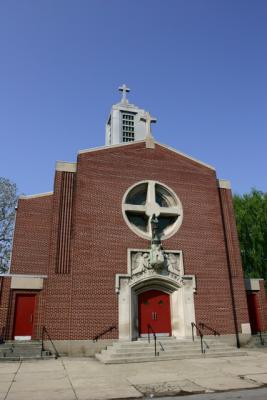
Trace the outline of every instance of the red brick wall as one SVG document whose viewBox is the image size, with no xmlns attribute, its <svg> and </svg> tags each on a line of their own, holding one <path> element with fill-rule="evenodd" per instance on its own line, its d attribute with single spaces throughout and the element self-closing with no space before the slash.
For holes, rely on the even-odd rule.
<svg viewBox="0 0 267 400">
<path fill-rule="evenodd" d="M 239 243 L 235 219 L 231 190 L 230 189 L 219 189 L 221 203 L 222 217 L 224 229 L 227 256 L 227 260 L 229 275 L 229 282 L 232 287 L 233 292 L 232 296 L 232 304 L 236 312 L 236 319 L 239 330 L 241 322 L 248 322 L 249 320 L 247 305 L 246 294 L 244 282 L 244 277 L 240 252 Z"/>
<path fill-rule="evenodd" d="M 19 199 L 16 217 L 16 222 L 14 238 L 10 273 L 15 274 L 27 274 L 48 275 L 50 247 L 51 225 L 52 215 L 53 195 L 49 195 L 33 198 Z M 41 291 L 36 291 L 36 303 L 34 327 L 33 338 L 40 338 L 42 326 L 44 325 L 44 307 L 46 292 L 47 280 L 44 278 L 44 289 Z M 15 302 L 15 298 L 17 291 L 12 290 L 9 295 L 9 315 L 5 316 L 8 327 L 8 338 L 11 340 L 14 320 Z"/>
<path fill-rule="evenodd" d="M 16 215 L 16 224 L 13 245 L 11 268 L 11 273 L 26 274 L 47 274 L 48 268 L 50 238 L 51 222 L 51 208 L 53 196 L 51 195 L 34 198 L 19 199 L 17 212 Z"/>
<path fill-rule="evenodd" d="M 227 259 L 219 195 L 214 171 L 159 146 L 154 149 L 146 149 L 144 143 L 139 143 L 128 146 L 80 154 L 78 160 L 76 196 L 73 229 L 72 285 L 71 306 L 71 338 L 82 339 L 91 338 L 109 326 L 117 323 L 118 309 L 117 296 L 114 289 L 115 273 L 127 273 L 127 248 L 149 248 L 149 242 L 140 238 L 130 231 L 123 219 L 121 209 L 121 201 L 125 191 L 133 184 L 144 179 L 154 179 L 170 186 L 178 195 L 183 205 L 184 219 L 180 230 L 172 237 L 162 243 L 165 249 L 183 249 L 185 273 L 197 275 L 197 293 L 195 297 L 196 319 L 210 325 L 222 333 L 234 333 L 234 328 Z M 235 267 L 240 279 L 236 280 L 235 287 L 238 292 L 236 296 L 236 305 L 238 309 L 239 327 L 241 322 L 248 322 L 248 317 L 243 303 L 245 298 L 243 283 L 239 286 L 242 275 L 241 265 L 237 263 Z M 118 333 L 114 332 L 109 335 L 114 338 Z"/>
<path fill-rule="evenodd" d="M 259 281 L 260 285 L 260 291 L 258 292 L 257 293 L 259 309 L 260 318 L 261 330 L 267 332 L 267 299 L 264 284 L 264 280 L 261 280 Z"/>
<path fill-rule="evenodd" d="M 5 338 L 7 333 L 8 327 L 8 319 L 10 299 L 10 290 L 11 278 L 9 277 L 0 277 L 0 333 L 1 335 L 4 327 L 5 331 Z"/>
<path fill-rule="evenodd" d="M 52 219 L 50 244 L 49 267 L 49 278 L 46 286 L 44 319 L 46 327 L 52 338 L 61 339 L 68 339 L 70 336 L 70 313 L 72 298 L 72 258 L 70 261 L 69 270 L 69 274 L 60 274 L 56 273 L 57 267 L 58 244 L 60 220 L 62 202 L 61 193 L 63 185 L 63 180 L 64 172 L 56 171 L 54 186 L 54 192 L 52 210 Z M 72 253 L 72 248 L 70 248 L 70 252 Z"/>
<path fill-rule="evenodd" d="M 177 233 L 162 244 L 165 250 L 183 250 L 185 274 L 196 274 L 197 282 L 197 292 L 195 296 L 196 319 L 206 323 L 222 333 L 234 333 L 234 327 L 225 237 L 222 219 L 221 206 L 215 171 L 157 145 L 155 149 L 146 149 L 144 143 L 137 143 L 126 146 L 79 154 L 74 191 L 70 253 L 71 251 L 70 272 L 64 275 L 56 273 L 56 264 L 58 225 L 60 211 L 62 172 L 56 172 L 54 195 L 49 197 L 52 203 L 50 248 L 48 238 L 49 226 L 45 228 L 44 242 L 45 246 L 41 248 L 38 240 L 23 238 L 27 229 L 27 215 L 35 215 L 40 209 L 34 201 L 31 206 L 25 199 L 17 225 L 14 246 L 14 268 L 12 260 L 12 272 L 42 273 L 49 257 L 48 280 L 44 291 L 45 305 L 43 320 L 53 339 L 87 339 L 92 338 L 110 325 L 118 324 L 118 300 L 115 291 L 115 273 L 127 273 L 127 248 L 149 248 L 150 242 L 140 238 L 129 229 L 123 218 L 121 208 L 122 197 L 128 188 L 139 181 L 149 179 L 159 181 L 171 187 L 177 194 L 183 205 L 184 219 L 181 227 Z M 241 264 L 238 260 L 238 243 L 233 232 L 234 250 L 233 277 L 239 329 L 241 323 L 248 323 L 245 294 L 243 285 Z M 229 230 L 235 229 L 233 215 L 229 205 L 230 198 L 226 192 L 222 203 L 228 204 Z M 38 212 L 43 214 L 43 223 L 48 220 L 48 207 Z M 113 331 L 104 337 L 117 337 L 117 332 Z M 41 258 L 40 267 L 36 257 L 39 252 Z M 31 249 L 25 260 L 23 254 Z M 35 261 L 29 264 L 32 254 Z M 37 230 L 40 226 L 35 222 Z"/>
</svg>

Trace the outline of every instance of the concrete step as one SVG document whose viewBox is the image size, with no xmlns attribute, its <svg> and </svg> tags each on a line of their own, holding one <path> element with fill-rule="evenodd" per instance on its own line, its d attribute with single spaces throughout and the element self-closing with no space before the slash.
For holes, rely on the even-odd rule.
<svg viewBox="0 0 267 400">
<path fill-rule="evenodd" d="M 12 349 L 16 349 L 20 351 L 26 350 L 29 349 L 33 351 L 37 349 L 41 348 L 41 346 L 27 346 L 23 347 L 19 346 L 21 347 L 15 346 L 0 346 L 0 352 L 1 350 Z"/>
<path fill-rule="evenodd" d="M 182 349 L 186 348 L 191 349 L 196 348 L 200 348 L 200 342 L 196 343 L 185 343 L 185 344 L 177 342 L 171 343 L 166 343 L 159 341 L 157 341 L 157 347 L 161 347 L 161 344 L 164 349 Z M 144 344 L 136 344 L 126 343 L 119 345 L 117 344 L 112 346 L 108 346 L 108 350 L 110 348 L 130 350 L 135 350 L 137 351 L 142 350 L 146 351 L 145 350 L 153 347 L 154 349 L 154 342 L 150 343 Z M 213 343 L 208 342 L 204 342 L 204 348 L 206 344 L 207 345 L 214 348 L 218 347 L 222 348 L 222 347 L 226 348 L 230 347 L 226 344 L 221 342 Z"/>
<path fill-rule="evenodd" d="M 116 353 L 107 355 L 110 359 L 117 359 L 126 358 L 128 359 L 148 357 L 155 357 L 154 352 L 149 352 L 151 353 L 119 353 L 121 354 Z M 158 352 L 160 358 L 171 357 L 182 357 L 191 356 L 195 358 L 202 354 L 200 350 L 195 352 L 189 351 L 185 351 L 167 352 Z M 210 351 L 205 353 L 206 355 L 217 354 L 227 354 L 223 351 L 215 351 L 210 350 Z M 231 353 L 236 353 L 236 351 L 231 351 Z"/>
<path fill-rule="evenodd" d="M 42 346 L 41 341 L 25 341 L 21 342 L 15 341 L 8 341 L 0 345 L 0 361 L 13 361 L 22 360 L 41 359 L 56 358 L 50 351 L 42 351 Z"/>
<path fill-rule="evenodd" d="M 0 357 L 0 363 L 4 362 L 17 361 L 24 361 L 29 360 L 27 361 L 36 360 L 42 360 L 55 359 L 55 356 L 53 355 L 46 356 L 42 356 L 38 355 L 40 356 L 27 357 L 23 356 L 21 357 L 15 356 L 17 357 Z"/>
<path fill-rule="evenodd" d="M 123 355 L 131 357 L 137 355 L 135 356 L 142 355 L 147 355 L 154 354 L 154 348 L 149 348 L 151 349 L 141 350 L 137 351 L 139 350 L 134 351 L 119 349 L 115 352 L 111 350 L 105 351 L 104 355 L 105 354 L 109 354 L 112 358 L 113 355 L 119 356 Z M 173 349 L 169 350 L 165 349 L 163 350 L 159 347 L 157 347 L 157 351 L 161 354 L 189 354 L 187 353 L 194 354 L 198 354 L 201 350 L 200 348 L 188 349 Z M 226 350 L 225 347 L 219 347 L 217 348 L 212 348 L 206 349 L 206 352 L 223 352 Z M 231 349 L 227 349 L 228 351 L 232 351 L 232 347 Z"/>
<path fill-rule="evenodd" d="M 262 348 L 266 348 L 267 346 L 267 335 L 265 332 L 262 336 L 263 344 L 259 335 L 253 335 L 251 339 L 247 345 L 244 347 L 252 349 L 255 348 L 259 349 Z"/>
<path fill-rule="evenodd" d="M 11 356 L 14 357 L 28 357 L 39 356 L 41 353 L 45 355 L 49 355 L 50 353 L 49 351 L 45 351 L 41 352 L 41 348 L 40 351 L 36 352 L 25 351 L 23 352 L 17 352 L 19 351 L 11 352 L 10 351 L 2 352 L 0 354 L 0 358 L 5 357 Z"/>
<path fill-rule="evenodd" d="M 157 339 L 160 340 L 166 340 L 164 341 L 175 340 L 176 342 L 176 338 L 173 336 L 157 336 Z M 137 342 L 147 341 L 148 340 L 148 336 L 146 335 L 147 336 L 137 338 Z M 153 336 L 154 335 L 150 334 L 150 338 L 153 338 Z"/>
<path fill-rule="evenodd" d="M 39 348 L 41 347 L 41 343 L 36 343 L 32 344 L 30 343 L 26 344 L 26 343 L 21 344 L 13 343 L 9 343 L 5 342 L 5 343 L 0 345 L 0 349 L 9 348 L 14 348 L 22 350 L 25 349 L 34 349 Z"/>
<path fill-rule="evenodd" d="M 225 352 L 219 353 L 209 353 L 194 355 L 190 354 L 178 355 L 156 356 L 146 357 L 146 356 L 135 358 L 122 358 L 114 359 L 106 358 L 100 354 L 96 354 L 96 358 L 103 363 L 108 364 L 120 364 L 129 363 L 152 362 L 156 362 L 172 360 L 192 359 L 201 358 L 212 358 L 227 357 L 244 356 L 248 354 L 246 352 L 238 351 L 235 351 L 226 353 Z"/>
<path fill-rule="evenodd" d="M 157 356 L 155 356 L 154 349 L 154 341 L 149 343 L 143 339 L 131 342 L 130 341 L 116 342 L 112 346 L 108 346 L 106 350 L 102 350 L 101 353 L 96 354 L 96 358 L 103 363 L 119 363 L 140 362 L 157 361 L 192 358 L 215 357 L 240 356 L 247 355 L 246 351 L 242 351 L 221 342 L 217 339 L 208 339 L 204 341 L 205 354 L 201 354 L 200 339 L 194 342 L 187 340 L 177 340 L 173 337 L 168 340 L 157 340 Z"/>
</svg>

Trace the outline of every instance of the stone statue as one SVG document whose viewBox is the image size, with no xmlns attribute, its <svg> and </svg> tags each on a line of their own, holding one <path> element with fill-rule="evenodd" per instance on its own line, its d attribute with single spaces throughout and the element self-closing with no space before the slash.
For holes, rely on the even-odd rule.
<svg viewBox="0 0 267 400">
<path fill-rule="evenodd" d="M 161 240 L 159 234 L 159 226 L 158 228 L 159 223 L 158 219 L 155 214 L 153 214 L 150 222 L 151 224 L 151 229 L 152 235 L 151 244 L 156 244 L 161 245 Z"/>
<path fill-rule="evenodd" d="M 163 268 L 164 264 L 164 253 L 162 249 L 161 242 L 159 234 L 158 224 L 159 222 L 155 214 L 153 214 L 151 221 L 151 227 L 152 237 L 151 242 L 150 259 L 150 263 L 151 267 L 157 270 L 161 270 Z"/>
<path fill-rule="evenodd" d="M 178 263 L 178 258 L 175 254 L 169 253 L 171 254 L 166 254 L 167 267 L 168 271 L 169 272 L 177 275 L 181 272 L 180 271 Z"/>
<path fill-rule="evenodd" d="M 132 264 L 133 266 L 132 271 L 134 275 L 139 274 L 141 274 L 146 271 L 145 270 L 149 268 L 149 266 L 148 253 L 137 252 L 133 257 Z"/>
<path fill-rule="evenodd" d="M 164 274 L 169 273 L 173 279 L 178 279 L 181 271 L 179 266 L 180 262 L 179 254 L 167 253 L 164 252 L 161 243 L 160 235 L 158 226 L 159 222 L 155 214 L 152 215 L 151 222 L 151 230 L 152 234 L 150 251 L 139 251 L 132 255 L 131 261 L 132 269 L 132 279 L 138 280 L 142 278 L 142 276 L 150 276 L 156 273 L 159 274 Z"/>
</svg>

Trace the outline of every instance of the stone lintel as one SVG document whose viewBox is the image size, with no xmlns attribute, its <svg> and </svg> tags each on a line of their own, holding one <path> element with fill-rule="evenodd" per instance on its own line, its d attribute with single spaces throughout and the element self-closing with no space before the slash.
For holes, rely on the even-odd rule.
<svg viewBox="0 0 267 400">
<path fill-rule="evenodd" d="M 263 279 L 253 278 L 247 278 L 243 281 L 245 281 L 245 289 L 248 291 L 259 291 L 260 289 L 260 285 L 259 281 Z"/>
<path fill-rule="evenodd" d="M 24 289 L 39 290 L 43 289 L 43 278 L 38 277 L 34 277 L 24 276 L 25 277 L 19 276 L 12 276 L 11 281 L 11 289 Z"/>
</svg>

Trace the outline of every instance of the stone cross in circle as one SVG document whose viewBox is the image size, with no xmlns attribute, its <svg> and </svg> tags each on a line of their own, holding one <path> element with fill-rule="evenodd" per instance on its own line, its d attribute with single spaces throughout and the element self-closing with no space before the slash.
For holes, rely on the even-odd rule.
<svg viewBox="0 0 267 400">
<path fill-rule="evenodd" d="M 122 92 L 122 97 L 121 102 L 124 103 L 128 103 L 128 99 L 126 97 L 127 92 L 131 92 L 130 91 L 129 87 L 128 89 L 127 86 L 124 84 L 117 89 Z"/>
<path fill-rule="evenodd" d="M 156 123 L 157 121 L 157 119 L 152 117 L 151 116 L 149 112 L 145 112 L 144 116 L 142 118 L 141 116 L 141 121 L 144 121 L 146 124 L 146 137 L 152 137 L 151 127 L 151 123 Z"/>
</svg>

